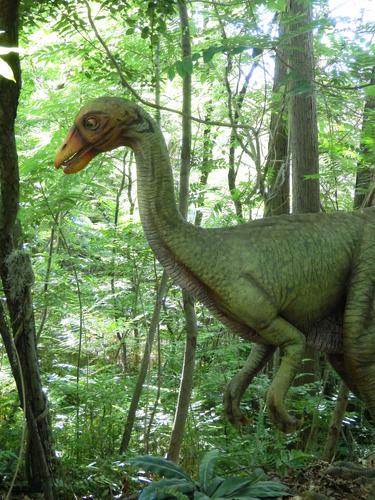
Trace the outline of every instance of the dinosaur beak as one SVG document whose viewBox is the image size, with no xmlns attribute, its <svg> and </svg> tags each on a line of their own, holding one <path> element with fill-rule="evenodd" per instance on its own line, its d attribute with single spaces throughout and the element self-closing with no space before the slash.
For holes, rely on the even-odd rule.
<svg viewBox="0 0 375 500">
<path fill-rule="evenodd" d="M 73 126 L 70 130 L 63 144 L 56 154 L 54 162 L 55 168 L 63 167 L 64 174 L 69 174 L 76 173 L 83 169 L 91 160 L 95 156 L 99 153 L 91 143 L 86 142 L 80 133 L 77 127 Z"/>
</svg>

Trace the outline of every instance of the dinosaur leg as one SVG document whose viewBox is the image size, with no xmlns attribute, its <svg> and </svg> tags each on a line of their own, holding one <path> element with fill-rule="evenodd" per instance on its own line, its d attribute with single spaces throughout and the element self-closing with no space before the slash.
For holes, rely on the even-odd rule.
<svg viewBox="0 0 375 500">
<path fill-rule="evenodd" d="M 284 400 L 287 392 L 294 379 L 304 354 L 306 341 L 304 335 L 295 327 L 281 317 L 276 317 L 269 326 L 258 330 L 259 334 L 270 344 L 279 347 L 281 351 L 281 361 L 280 366 L 269 388 L 267 395 L 267 404 L 269 415 L 277 427 L 284 432 L 293 432 L 298 427 L 298 420 L 288 413 L 284 404 Z"/>
<path fill-rule="evenodd" d="M 359 391 L 355 384 L 353 379 L 350 375 L 345 365 L 344 356 L 341 354 L 327 354 L 327 358 L 330 363 L 334 369 L 348 387 L 357 397 L 360 397 Z"/>
<path fill-rule="evenodd" d="M 240 409 L 240 403 L 243 395 L 249 385 L 255 376 L 264 366 L 272 356 L 276 347 L 262 344 L 254 344 L 248 357 L 244 365 L 241 369 L 231 380 L 228 384 L 224 394 L 224 412 L 227 418 L 233 425 L 238 426 L 246 424 L 247 420 L 245 416 Z"/>
</svg>

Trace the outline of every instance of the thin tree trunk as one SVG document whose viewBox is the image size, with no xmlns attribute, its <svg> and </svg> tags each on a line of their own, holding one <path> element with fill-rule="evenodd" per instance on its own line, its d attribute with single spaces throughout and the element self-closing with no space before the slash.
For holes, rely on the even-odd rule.
<svg viewBox="0 0 375 500">
<path fill-rule="evenodd" d="M 269 138 L 267 159 L 265 168 L 270 182 L 270 187 L 265 204 L 265 216 L 289 214 L 290 210 L 290 194 L 288 144 L 288 134 L 286 102 L 286 94 L 280 95 L 281 88 L 286 85 L 287 69 L 285 62 L 286 58 L 284 43 L 281 41 L 277 48 L 275 63 L 273 89 L 274 101 L 271 114 L 270 123 L 270 138 Z M 282 13 L 279 16 L 279 37 L 281 38 L 284 33 L 283 20 Z"/>
<path fill-rule="evenodd" d="M 342 382 L 340 385 L 338 396 L 334 412 L 333 412 L 329 426 L 328 435 L 326 441 L 322 459 L 328 462 L 331 462 L 335 455 L 337 444 L 341 431 L 342 425 L 342 421 L 345 414 L 348 399 L 349 391 L 348 387 Z"/>
<path fill-rule="evenodd" d="M 186 335 L 183 368 L 175 417 L 167 456 L 171 460 L 177 462 L 179 457 L 188 411 L 193 383 L 193 379 L 197 338 L 197 325 L 193 298 L 186 291 L 182 291 L 185 317 Z M 189 180 L 191 161 L 191 138 L 192 134 L 191 119 L 191 74 L 186 74 L 183 79 L 183 102 L 182 137 L 180 183 L 180 192 L 179 205 L 180 211 L 183 217 L 187 218 L 189 199 Z M 180 20 L 182 53 L 183 57 L 191 57 L 191 44 L 187 8 L 184 0 L 179 0 L 178 5 Z"/>
<path fill-rule="evenodd" d="M 160 317 L 160 311 L 162 306 L 162 302 L 166 294 L 168 281 L 167 275 L 164 271 L 158 288 L 153 314 L 149 329 L 142 360 L 140 370 L 132 398 L 128 413 L 124 431 L 119 451 L 124 454 L 127 450 L 129 445 L 132 432 L 134 425 L 139 402 L 142 392 L 144 383 L 146 379 L 152 348 Z"/>
<path fill-rule="evenodd" d="M 115 263 L 117 255 L 115 245 L 112 250 L 112 264 L 110 285 L 111 287 L 112 298 L 114 317 L 116 328 L 116 335 L 120 343 L 119 351 L 121 351 L 122 365 L 124 372 L 126 372 L 127 366 L 127 350 L 125 332 L 120 332 L 119 327 L 119 321 L 120 315 L 116 293 L 116 286 Z M 113 224 L 114 230 L 114 236 L 116 237 L 118 230 L 118 226 L 120 211 L 120 203 L 122 194 L 125 188 L 126 176 L 127 150 L 123 156 L 122 165 L 122 174 L 120 184 L 117 190 L 115 202 L 115 208 Z"/>
<path fill-rule="evenodd" d="M 178 461 L 183 438 L 184 431 L 187 418 L 193 383 L 193 378 L 195 362 L 195 358 L 197 339 L 197 325 L 193 298 L 187 292 L 183 291 L 183 300 L 185 317 L 186 339 L 185 345 L 183 367 L 180 385 L 177 405 L 170 442 L 167 457 L 168 459 L 176 462 Z"/>
<path fill-rule="evenodd" d="M 46 301 L 49 284 L 49 281 L 52 263 L 52 259 L 54 247 L 56 227 L 56 221 L 53 221 L 51 231 L 49 249 L 46 272 L 45 277 L 43 288 L 43 295 L 44 301 Z M 42 334 L 47 317 L 48 313 L 48 308 L 46 304 L 44 305 L 39 325 L 36 336 L 37 342 L 38 343 L 40 339 L 41 334 Z"/>
<path fill-rule="evenodd" d="M 312 0 L 305 1 L 297 0 L 288 0 L 288 12 L 293 18 L 289 26 L 289 31 L 292 35 L 288 47 L 290 72 L 290 107 L 289 111 L 292 164 L 292 173 L 293 213 L 297 214 L 320 211 L 319 171 L 318 138 L 316 107 L 316 100 L 314 84 L 314 60 L 312 40 L 312 30 L 309 26 L 312 20 Z"/>
<path fill-rule="evenodd" d="M 43 491 L 45 499 L 53 499 L 52 480 L 52 463 L 54 459 L 46 398 L 42 389 L 37 356 L 35 324 L 32 305 L 31 290 L 33 274 L 29 256 L 19 245 L 17 234 L 21 233 L 20 226 L 16 220 L 19 201 L 19 175 L 14 130 L 14 126 L 21 83 L 21 75 L 18 55 L 14 53 L 5 57 L 12 68 L 16 79 L 16 83 L 0 77 L 0 252 L 0 272 L 10 319 L 11 328 L 14 338 L 14 343 L 4 315 L 2 313 L 1 332 L 16 380 L 21 403 L 25 408 L 28 436 L 26 455 L 27 472 L 30 488 L 35 491 Z M 19 0 L 0 0 L 0 46 L 18 46 L 18 14 Z M 15 343 L 20 363 L 19 371 L 14 368 L 15 353 L 11 353 L 11 348 Z M 26 401 L 23 400 L 22 388 L 20 383 L 21 371 L 22 371 Z"/>
<path fill-rule="evenodd" d="M 152 427 L 156 414 L 160 399 L 161 392 L 162 376 L 162 368 L 161 347 L 160 328 L 157 328 L 157 391 L 153 407 L 151 412 L 144 439 L 145 447 L 145 453 L 148 454 L 149 452 L 149 448 L 150 438 Z"/>
<path fill-rule="evenodd" d="M 211 172 L 212 168 L 212 141 L 210 135 L 210 126 L 206 125 L 203 132 L 203 146 L 202 163 L 200 180 L 199 185 L 199 193 L 196 204 L 197 208 L 194 224 L 197 226 L 201 226 L 203 215 L 202 208 L 204 204 L 204 189 L 207 185 L 209 173 Z M 211 121 L 212 106 L 212 102 L 210 101 L 207 106 L 205 119 L 207 123 Z"/>
</svg>

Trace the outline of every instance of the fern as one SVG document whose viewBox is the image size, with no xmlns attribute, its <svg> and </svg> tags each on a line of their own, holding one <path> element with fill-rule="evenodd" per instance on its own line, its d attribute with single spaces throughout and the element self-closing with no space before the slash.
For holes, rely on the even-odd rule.
<svg viewBox="0 0 375 500">
<path fill-rule="evenodd" d="M 219 453 L 216 449 L 204 454 L 199 470 L 199 476 L 200 482 L 196 482 L 178 465 L 161 457 L 141 456 L 130 459 L 128 463 L 139 467 L 147 472 L 151 472 L 164 478 L 153 482 L 144 488 L 139 498 L 141 500 L 176 500 L 192 498 L 196 500 L 222 499 L 255 500 L 263 498 L 274 498 L 288 495 L 286 485 L 273 481 L 269 481 L 263 471 L 259 469 L 249 476 L 224 478 L 215 476 L 214 470 Z"/>
</svg>

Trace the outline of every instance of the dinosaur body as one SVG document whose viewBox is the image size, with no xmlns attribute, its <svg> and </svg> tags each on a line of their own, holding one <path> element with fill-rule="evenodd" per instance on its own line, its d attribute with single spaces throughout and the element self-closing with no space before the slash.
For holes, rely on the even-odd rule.
<svg viewBox="0 0 375 500">
<path fill-rule="evenodd" d="M 375 208 L 352 213 L 318 214 L 272 217 L 229 228 L 209 229 L 198 228 L 182 219 L 176 207 L 171 169 L 167 149 L 162 135 L 148 114 L 136 105 L 118 98 L 99 98 L 80 110 L 70 134 L 55 158 L 55 165 L 64 167 L 64 173 L 73 173 L 83 169 L 95 155 L 122 145 L 132 147 L 136 158 L 139 211 L 146 237 L 159 260 L 175 282 L 195 295 L 213 311 L 221 321 L 241 336 L 257 343 L 243 369 L 230 384 L 225 399 L 226 410 L 233 421 L 240 420 L 239 398 L 249 382 L 279 346 L 282 354 L 281 363 L 267 394 L 267 404 L 271 417 L 281 430 L 290 431 L 296 427 L 296 419 L 287 413 L 284 403 L 286 393 L 296 374 L 305 349 L 306 342 L 327 353 L 332 364 L 350 386 L 368 405 L 371 415 L 375 420 L 375 313 L 374 307 L 375 253 Z"/>
</svg>

